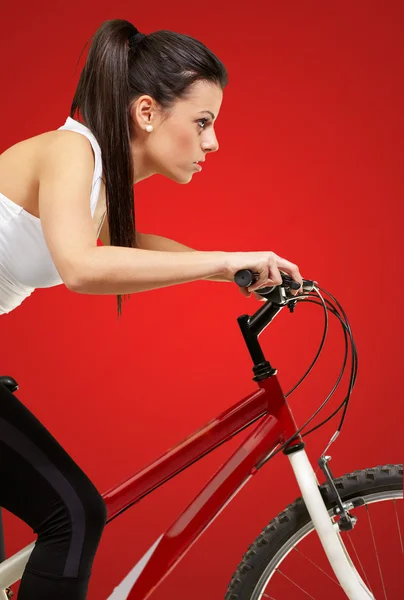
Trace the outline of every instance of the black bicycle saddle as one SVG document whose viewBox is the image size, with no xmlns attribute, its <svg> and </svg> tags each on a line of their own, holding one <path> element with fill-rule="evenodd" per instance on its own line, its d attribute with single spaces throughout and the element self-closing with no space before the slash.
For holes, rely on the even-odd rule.
<svg viewBox="0 0 404 600">
<path fill-rule="evenodd" d="M 3 385 L 12 392 L 16 391 L 18 388 L 18 384 L 15 379 L 9 376 L 0 376 L 0 385 Z"/>
</svg>

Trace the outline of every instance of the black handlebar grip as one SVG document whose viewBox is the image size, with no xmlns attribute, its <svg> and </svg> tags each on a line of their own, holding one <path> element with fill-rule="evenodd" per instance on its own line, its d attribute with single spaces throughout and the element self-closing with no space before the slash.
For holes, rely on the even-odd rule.
<svg viewBox="0 0 404 600">
<path fill-rule="evenodd" d="M 256 279 L 255 275 L 259 275 L 257 274 L 252 272 L 251 270 L 247 269 L 243 269 L 236 272 L 234 278 L 235 283 L 241 287 L 248 287 L 253 284 Z"/>
<path fill-rule="evenodd" d="M 241 287 L 249 287 L 258 279 L 259 275 L 258 273 L 255 273 L 249 269 L 243 269 L 236 272 L 234 278 L 235 283 Z M 281 272 L 282 281 L 281 285 L 286 286 L 292 289 L 296 290 L 300 288 L 300 286 L 298 282 L 292 279 L 287 275 Z M 303 279 L 303 290 L 307 292 L 311 292 L 317 284 L 317 282 L 310 280 Z M 267 293 L 272 290 L 274 286 L 270 287 L 260 288 L 257 292 L 261 291 Z"/>
<path fill-rule="evenodd" d="M 249 269 L 244 269 L 236 272 L 234 277 L 235 283 L 241 287 L 248 287 L 252 285 L 258 278 L 258 274 L 253 272 Z M 281 272 L 282 280 L 282 285 L 285 285 L 294 290 L 300 289 L 300 284 L 296 281 L 292 279 L 288 276 L 282 273 Z"/>
</svg>

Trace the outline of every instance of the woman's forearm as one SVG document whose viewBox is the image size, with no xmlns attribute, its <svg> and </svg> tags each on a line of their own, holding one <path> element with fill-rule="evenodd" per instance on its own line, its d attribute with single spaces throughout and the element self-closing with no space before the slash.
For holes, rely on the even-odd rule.
<svg viewBox="0 0 404 600">
<path fill-rule="evenodd" d="M 202 252 L 192 251 L 177 253 L 170 251 L 160 251 L 112 246 L 100 246 L 87 250 L 70 268 L 71 275 L 65 282 L 68 288 L 75 292 L 89 294 L 129 294 L 198 280 L 221 275 L 227 271 L 227 253 L 219 251 Z"/>
<path fill-rule="evenodd" d="M 173 252 L 195 252 L 198 251 L 171 239 L 161 236 L 153 234 L 139 233 L 138 231 L 137 236 L 139 247 L 143 249 L 160 251 Z M 209 280 L 223 282 L 228 282 L 228 280 L 218 275 L 214 275 L 203 278 Z"/>
</svg>

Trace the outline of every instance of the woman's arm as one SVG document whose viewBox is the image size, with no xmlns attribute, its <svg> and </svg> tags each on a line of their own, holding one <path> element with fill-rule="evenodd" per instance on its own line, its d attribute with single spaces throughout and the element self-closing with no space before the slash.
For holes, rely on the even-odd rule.
<svg viewBox="0 0 404 600">
<path fill-rule="evenodd" d="M 137 237 L 139 248 L 149 250 L 175 252 L 196 252 L 196 250 L 171 239 L 159 235 L 142 233 L 137 232 Z M 204 279 L 208 280 L 224 282 L 229 282 L 229 280 L 221 277 L 218 275 L 204 278 Z"/>
<path fill-rule="evenodd" d="M 137 232 L 138 247 L 141 249 L 158 251 L 175 252 L 196 252 L 196 250 L 191 248 L 171 239 L 162 236 Z M 99 238 L 104 245 L 110 245 L 110 240 L 108 222 L 106 217 L 99 235 Z M 228 280 L 223 278 L 220 275 L 205 277 L 204 279 L 213 281 L 228 282 Z"/>
</svg>

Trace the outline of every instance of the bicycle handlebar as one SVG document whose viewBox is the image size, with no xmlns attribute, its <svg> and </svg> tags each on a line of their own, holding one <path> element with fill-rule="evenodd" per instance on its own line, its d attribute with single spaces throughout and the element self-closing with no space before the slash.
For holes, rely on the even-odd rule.
<svg viewBox="0 0 404 600">
<path fill-rule="evenodd" d="M 243 269 L 236 272 L 234 278 L 235 283 L 241 287 L 248 287 L 254 283 L 258 278 L 259 274 L 254 272 L 249 269 Z M 296 290 L 300 288 L 299 283 L 291 278 L 287 275 L 281 272 L 282 282 L 279 286 L 288 289 Z M 311 292 L 315 286 L 317 282 L 310 280 L 303 279 L 303 291 Z M 278 286 L 267 286 L 254 290 L 257 294 L 266 295 L 274 290 Z"/>
<path fill-rule="evenodd" d="M 300 288 L 300 284 L 281 271 L 282 282 L 280 285 L 264 287 L 255 290 L 255 293 L 264 297 L 267 301 L 251 316 L 246 314 L 242 315 L 237 319 L 249 352 L 254 364 L 253 370 L 255 374 L 254 379 L 260 380 L 269 376 L 274 372 L 270 364 L 265 357 L 258 341 L 258 336 L 285 306 L 289 306 L 290 312 L 293 312 L 297 299 L 291 292 L 291 288 L 295 290 Z M 234 278 L 235 283 L 241 287 L 248 287 L 259 278 L 259 274 L 249 269 L 241 269 L 235 273 Z M 303 292 L 310 292 L 316 287 L 317 282 L 310 280 L 303 279 Z"/>
</svg>

